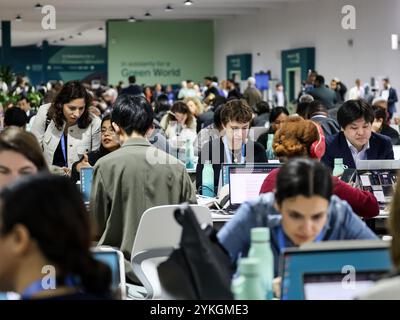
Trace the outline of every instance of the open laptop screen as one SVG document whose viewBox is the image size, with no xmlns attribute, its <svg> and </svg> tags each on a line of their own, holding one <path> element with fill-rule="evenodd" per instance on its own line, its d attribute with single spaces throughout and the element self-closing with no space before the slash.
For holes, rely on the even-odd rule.
<svg viewBox="0 0 400 320">
<path fill-rule="evenodd" d="M 90 199 L 91 188 L 93 175 L 93 168 L 91 167 L 82 167 L 80 171 L 80 178 L 81 184 L 80 184 L 82 196 L 85 203 L 88 203 Z"/>
<path fill-rule="evenodd" d="M 271 171 L 281 166 L 281 164 L 267 164 L 263 165 L 253 165 L 233 166 L 229 167 L 229 179 L 230 197 L 230 201 L 231 205 L 239 205 L 246 201 L 252 200 L 258 197 L 260 192 L 261 187 L 265 179 Z"/>
</svg>

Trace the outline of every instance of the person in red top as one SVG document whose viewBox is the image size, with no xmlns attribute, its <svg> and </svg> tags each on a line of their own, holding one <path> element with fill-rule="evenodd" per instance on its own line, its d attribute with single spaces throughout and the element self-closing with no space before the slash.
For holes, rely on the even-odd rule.
<svg viewBox="0 0 400 320">
<path fill-rule="evenodd" d="M 311 157 L 320 159 L 322 156 L 321 152 L 315 152 L 315 147 L 317 143 L 324 143 L 322 130 L 318 130 L 318 125 L 310 120 L 305 120 L 298 116 L 294 117 L 289 117 L 282 127 L 275 133 L 273 147 L 275 155 L 281 159 L 287 159 L 297 157 Z M 377 201 L 373 194 L 353 187 L 336 177 L 332 176 L 334 189 L 332 193 L 336 195 L 341 199 L 347 201 L 356 214 L 364 218 L 371 218 L 379 215 L 379 206 Z M 274 169 L 265 179 L 261 187 L 260 194 L 274 191 L 276 182 L 276 177 L 280 169 Z"/>
</svg>

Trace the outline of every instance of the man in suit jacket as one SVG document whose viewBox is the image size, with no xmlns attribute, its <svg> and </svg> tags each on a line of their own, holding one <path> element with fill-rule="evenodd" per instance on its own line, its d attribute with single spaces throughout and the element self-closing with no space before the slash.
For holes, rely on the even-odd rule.
<svg viewBox="0 0 400 320">
<path fill-rule="evenodd" d="M 315 98 L 313 99 L 318 100 L 328 109 L 334 108 L 335 103 L 337 102 L 336 99 L 336 93 L 332 90 L 331 89 L 326 87 L 325 84 L 325 80 L 323 76 L 319 75 L 316 77 L 315 84 L 315 88 L 309 93 Z"/>
<path fill-rule="evenodd" d="M 340 131 L 339 125 L 336 120 L 329 117 L 327 111 L 325 107 L 322 103 L 316 100 L 310 103 L 307 109 L 307 118 L 311 120 L 320 124 L 323 130 L 325 137 L 333 135 Z"/>
<path fill-rule="evenodd" d="M 392 143 L 388 137 L 372 132 L 372 124 L 374 120 L 374 114 L 372 108 L 364 100 L 348 100 L 339 108 L 337 116 L 339 124 L 343 131 L 326 138 L 326 150 L 325 154 L 321 160 L 333 169 L 335 158 L 342 158 L 344 164 L 351 168 L 356 168 L 356 161 L 362 160 L 394 159 Z"/>
<path fill-rule="evenodd" d="M 202 185 L 202 172 L 204 164 L 207 160 L 211 160 L 213 166 L 214 176 L 214 192 L 217 193 L 221 168 L 221 163 L 241 163 L 268 162 L 265 150 L 261 144 L 248 139 L 248 132 L 250 127 L 250 123 L 252 119 L 252 111 L 249 105 L 243 100 L 236 99 L 228 102 L 222 107 L 220 117 L 225 133 L 220 139 L 213 140 L 205 144 L 199 154 L 199 158 L 196 170 L 196 186 L 199 190 Z"/>
<path fill-rule="evenodd" d="M 129 86 L 121 90 L 121 94 L 139 95 L 143 93 L 143 91 L 142 87 L 136 84 L 136 77 L 134 76 L 129 76 L 128 80 L 129 82 Z"/>
<path fill-rule="evenodd" d="M 390 83 L 388 78 L 384 78 L 386 79 L 383 79 L 383 86 L 384 88 L 381 93 L 381 97 L 385 98 L 387 101 L 389 115 L 389 119 L 392 119 L 393 115 L 396 111 L 396 106 L 395 104 L 398 100 L 397 93 L 395 89 L 391 87 Z"/>
<path fill-rule="evenodd" d="M 90 204 L 92 212 L 98 227 L 98 245 L 107 245 L 118 248 L 124 253 L 128 280 L 138 282 L 130 265 L 131 253 L 137 230 L 141 217 L 145 210 L 155 206 L 177 204 L 184 202 L 196 203 L 195 189 L 183 164 L 175 158 L 152 146 L 146 138 L 151 134 L 153 123 L 153 110 L 144 97 L 138 96 L 122 95 L 117 98 L 111 115 L 112 119 L 112 125 L 122 144 L 121 148 L 101 158 L 96 164 L 94 170 Z"/>
</svg>

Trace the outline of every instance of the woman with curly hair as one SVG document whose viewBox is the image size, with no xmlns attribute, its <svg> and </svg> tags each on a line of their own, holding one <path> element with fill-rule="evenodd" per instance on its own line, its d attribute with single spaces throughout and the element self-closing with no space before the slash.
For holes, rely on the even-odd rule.
<svg viewBox="0 0 400 320">
<path fill-rule="evenodd" d="M 101 137 L 100 130 L 101 122 L 99 118 L 89 113 L 92 97 L 80 81 L 70 81 L 65 84 L 56 96 L 51 104 L 45 104 L 40 107 L 33 124 L 32 128 L 32 132 L 37 138 L 43 150 L 45 158 L 48 164 L 63 168 L 67 174 L 75 161 L 78 161 L 85 153 L 99 149 Z"/>
<path fill-rule="evenodd" d="M 275 134 L 274 138 L 273 147 L 275 155 L 284 161 L 291 158 L 298 157 L 308 157 L 320 159 L 323 154 L 316 152 L 315 149 L 316 143 L 325 144 L 322 130 L 316 122 L 297 117 L 289 117 L 287 120 Z M 355 213 L 364 218 L 371 218 L 379 214 L 379 205 L 374 195 L 367 191 L 364 191 L 353 187 L 336 177 L 332 177 L 333 187 L 333 194 L 337 195 L 340 199 L 345 200 L 349 203 Z M 260 194 L 270 192 L 275 189 L 276 179 L 279 169 L 274 169 L 265 179 L 260 190 Z"/>
</svg>

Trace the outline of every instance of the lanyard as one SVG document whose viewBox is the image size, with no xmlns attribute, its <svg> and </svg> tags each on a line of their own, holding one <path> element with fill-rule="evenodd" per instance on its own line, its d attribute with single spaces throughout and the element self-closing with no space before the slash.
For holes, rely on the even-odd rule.
<svg viewBox="0 0 400 320">
<path fill-rule="evenodd" d="M 225 154 L 226 154 L 227 163 L 230 164 L 234 163 L 232 161 L 232 159 L 231 152 L 228 146 L 227 136 L 225 135 L 223 138 Z M 245 144 L 242 143 L 241 154 L 241 159 L 240 163 L 243 164 L 245 163 Z"/>
<path fill-rule="evenodd" d="M 61 136 L 61 147 L 64 159 L 65 165 L 65 167 L 68 167 L 67 158 L 66 148 L 64 132 L 63 132 Z"/>
<path fill-rule="evenodd" d="M 280 253 L 282 253 L 286 246 L 285 245 L 285 238 L 282 226 L 279 226 L 278 229 L 278 238 Z M 321 231 L 317 237 L 315 238 L 314 242 L 318 242 L 322 241 L 323 235 L 323 230 L 321 230 Z"/>
</svg>

